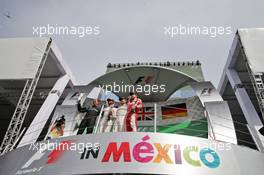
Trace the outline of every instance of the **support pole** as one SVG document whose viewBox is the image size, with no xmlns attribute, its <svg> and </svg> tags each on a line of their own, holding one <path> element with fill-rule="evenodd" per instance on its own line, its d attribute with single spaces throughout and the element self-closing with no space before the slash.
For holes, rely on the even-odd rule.
<svg viewBox="0 0 264 175">
<path fill-rule="evenodd" d="M 97 133 L 98 129 L 101 119 L 102 114 L 104 107 L 104 105 L 102 105 L 101 110 L 98 117 L 97 116 L 97 121 L 95 129 L 93 133 Z"/>
<path fill-rule="evenodd" d="M 157 106 L 155 102 L 154 107 L 154 133 L 156 133 L 157 129 Z"/>
</svg>

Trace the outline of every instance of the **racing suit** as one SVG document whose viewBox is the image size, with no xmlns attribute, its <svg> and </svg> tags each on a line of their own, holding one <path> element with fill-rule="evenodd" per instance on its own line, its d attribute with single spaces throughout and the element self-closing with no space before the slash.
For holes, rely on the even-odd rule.
<svg viewBox="0 0 264 175">
<path fill-rule="evenodd" d="M 137 122 L 138 114 L 140 110 L 142 107 L 142 100 L 138 98 L 136 101 L 128 101 L 127 112 L 125 121 L 126 123 L 126 131 L 129 132 L 136 132 L 137 130 Z"/>
<path fill-rule="evenodd" d="M 117 122 L 118 132 L 124 132 L 126 131 L 125 127 L 126 129 L 125 124 L 125 120 L 127 112 L 127 106 L 125 103 L 123 106 L 122 104 L 119 108 L 118 106 L 117 113 Z"/>
<path fill-rule="evenodd" d="M 105 108 L 104 107 L 103 114 L 100 124 L 99 132 L 117 132 L 118 129 L 117 128 L 116 121 L 117 117 L 116 119 L 116 114 L 117 108 L 114 107 L 114 105 L 110 105 L 112 106 L 109 106 Z"/>
</svg>

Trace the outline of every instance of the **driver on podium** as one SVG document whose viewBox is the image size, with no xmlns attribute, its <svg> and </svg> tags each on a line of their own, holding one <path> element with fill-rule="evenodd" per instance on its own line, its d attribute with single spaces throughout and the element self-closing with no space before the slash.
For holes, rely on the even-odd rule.
<svg viewBox="0 0 264 175">
<path fill-rule="evenodd" d="M 113 99 L 107 99 L 107 106 L 103 111 L 103 115 L 100 124 L 99 132 L 117 132 L 118 130 L 116 122 L 117 118 L 116 114 L 117 110 L 114 105 L 115 103 Z"/>
<path fill-rule="evenodd" d="M 136 132 L 137 130 L 137 124 L 138 114 L 141 109 L 143 105 L 142 104 L 142 100 L 140 98 L 139 99 L 135 93 L 130 93 L 130 96 L 128 98 L 127 108 L 127 112 L 125 121 L 126 125 L 126 131 L 129 132 Z"/>
<path fill-rule="evenodd" d="M 118 132 L 124 132 L 126 131 L 125 126 L 125 119 L 127 112 L 127 102 L 126 98 L 122 97 L 119 98 L 120 104 L 120 105 L 117 110 L 117 122 Z"/>
</svg>

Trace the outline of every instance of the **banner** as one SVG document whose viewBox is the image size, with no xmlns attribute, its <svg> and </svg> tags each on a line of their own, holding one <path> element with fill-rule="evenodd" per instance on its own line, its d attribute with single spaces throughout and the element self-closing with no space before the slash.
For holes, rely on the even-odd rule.
<svg viewBox="0 0 264 175">
<path fill-rule="evenodd" d="M 40 175 L 55 174 L 99 174 L 122 173 L 153 174 L 162 174 L 179 175 L 192 174 L 215 175 L 231 174 L 240 175 L 244 174 L 257 175 L 263 174 L 264 159 L 263 154 L 251 149 L 234 145 L 230 143 L 218 142 L 196 137 L 185 136 L 176 134 L 146 133 L 133 132 L 135 133 L 113 133 L 93 134 L 73 136 L 59 139 L 55 139 L 37 143 L 19 148 L 0 157 L 0 174 L 9 175 L 30 175 L 35 174 Z"/>
</svg>

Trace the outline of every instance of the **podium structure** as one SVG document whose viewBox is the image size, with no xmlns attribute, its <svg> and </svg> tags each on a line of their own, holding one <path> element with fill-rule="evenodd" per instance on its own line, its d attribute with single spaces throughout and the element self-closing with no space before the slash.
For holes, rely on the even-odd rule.
<svg viewBox="0 0 264 175">
<path fill-rule="evenodd" d="M 105 74 L 98 77 L 86 85 L 77 84 L 51 39 L 6 39 L 0 42 L 0 51 L 4 51 L 4 58 L 14 59 L 15 55 L 8 57 L 8 50 L 22 47 L 20 54 L 11 53 L 20 56 L 24 54 L 25 60 L 19 63 L 18 69 L 11 73 L 1 65 L 0 76 L 6 77 L 8 84 L 14 86 L 17 82 L 24 82 L 20 89 L 21 95 L 17 101 L 12 101 L 7 95 L 4 99 L 9 105 L 14 104 L 14 111 L 13 116 L 6 117 L 5 125 L 10 123 L 2 140 L 0 163 L 0 174 L 8 174 L 24 175 L 35 174 L 39 175 L 54 174 L 152 174 L 160 175 L 200 174 L 212 175 L 233 174 L 262 174 L 264 161 L 262 129 L 262 68 L 261 64 L 263 55 L 264 35 L 263 29 L 242 29 L 236 35 L 217 91 L 210 81 L 204 81 L 201 64 L 199 60 L 180 62 L 175 61 L 157 62 L 109 63 Z M 115 101 L 114 107 L 120 108 L 119 97 L 127 98 L 130 92 L 135 92 L 142 101 L 144 106 L 137 112 L 137 132 L 103 132 L 99 129 L 105 115 L 108 97 Z M 91 126 L 93 132 L 77 135 L 81 122 L 87 118 L 87 111 L 94 110 L 91 106 L 94 99 L 99 99 L 101 102 L 95 124 Z M 1 93 L 7 92 L 8 88 L 0 81 Z M 36 66 L 34 73 L 28 71 L 28 66 Z M 32 44 L 26 49 L 22 49 L 26 44 L 29 40 Z M 86 113 L 80 111 L 80 107 L 87 108 Z M 108 119 L 115 122 L 119 116 Z M 7 61 L 7 67 L 11 65 L 12 61 Z M 14 42 L 6 47 L 5 43 Z M 45 85 L 46 91 L 40 91 Z M 31 105 L 35 112 L 30 111 Z M 14 45 L 17 41 L 20 45 Z"/>
</svg>

